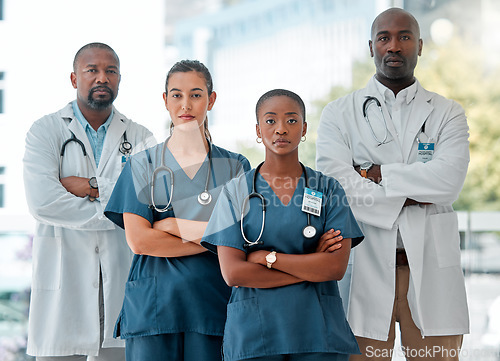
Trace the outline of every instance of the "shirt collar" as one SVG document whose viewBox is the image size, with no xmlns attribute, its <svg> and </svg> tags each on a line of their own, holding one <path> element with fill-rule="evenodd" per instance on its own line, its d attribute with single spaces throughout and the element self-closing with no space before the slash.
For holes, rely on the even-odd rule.
<svg viewBox="0 0 500 361">
<path fill-rule="evenodd" d="M 88 122 L 84 116 L 79 108 L 76 100 L 75 99 L 72 103 L 73 111 L 75 116 L 79 122 L 85 130 L 90 129 L 94 130 L 93 129 Z M 105 123 L 100 126 L 99 129 L 102 128 L 106 133 L 114 114 L 114 110 L 113 108 L 109 116 L 105 122 Z"/>
<path fill-rule="evenodd" d="M 407 104 L 409 104 L 415 97 L 418 89 L 417 85 L 418 81 L 416 79 L 413 84 L 402 90 L 397 95 L 405 98 Z M 374 77 L 376 87 L 379 92 L 383 97 L 384 101 L 388 101 L 393 102 L 395 99 L 394 93 L 388 88 L 380 82 Z"/>
</svg>

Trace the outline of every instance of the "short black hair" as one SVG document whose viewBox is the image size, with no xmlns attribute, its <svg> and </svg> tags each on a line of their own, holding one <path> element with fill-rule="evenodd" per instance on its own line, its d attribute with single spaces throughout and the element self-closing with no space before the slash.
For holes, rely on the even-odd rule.
<svg viewBox="0 0 500 361">
<path fill-rule="evenodd" d="M 96 48 L 107 50 L 113 54 L 116 59 L 119 68 L 120 63 L 119 58 L 115 51 L 108 45 L 103 43 L 98 42 L 94 42 L 85 45 L 77 51 L 77 52 L 74 58 L 73 65 L 73 69 L 76 73 L 76 69 L 77 65 L 79 59 L 83 53 L 84 52 L 89 49 Z"/>
<path fill-rule="evenodd" d="M 255 111 L 256 113 L 257 121 L 258 123 L 258 113 L 260 109 L 264 102 L 271 98 L 278 96 L 285 96 L 290 98 L 296 102 L 299 106 L 301 111 L 304 122 L 306 122 L 306 112 L 305 105 L 303 101 L 300 96 L 293 92 L 285 89 L 274 89 L 265 93 L 261 96 L 257 102 Z"/>
</svg>

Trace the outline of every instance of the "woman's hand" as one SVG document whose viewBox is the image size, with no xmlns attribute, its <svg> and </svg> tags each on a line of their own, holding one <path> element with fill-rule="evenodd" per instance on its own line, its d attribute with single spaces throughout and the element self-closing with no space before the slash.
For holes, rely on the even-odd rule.
<svg viewBox="0 0 500 361">
<path fill-rule="evenodd" d="M 330 229 L 320 237 L 316 250 L 316 253 L 323 252 L 327 252 L 331 253 L 341 248 L 342 244 L 339 242 L 343 240 L 340 230 Z"/>
<path fill-rule="evenodd" d="M 259 264 L 267 267 L 267 263 L 265 258 L 270 252 L 271 251 L 259 250 L 247 254 L 247 261 L 252 263 Z"/>
</svg>

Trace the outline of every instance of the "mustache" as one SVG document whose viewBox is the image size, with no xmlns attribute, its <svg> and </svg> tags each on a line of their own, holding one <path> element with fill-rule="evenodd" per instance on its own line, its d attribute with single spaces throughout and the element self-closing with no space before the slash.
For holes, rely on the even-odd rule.
<svg viewBox="0 0 500 361">
<path fill-rule="evenodd" d="M 111 94 L 114 92 L 109 87 L 104 85 L 100 85 L 92 88 L 91 89 L 89 93 L 92 94 L 96 92 L 97 91 L 105 91 Z"/>
</svg>

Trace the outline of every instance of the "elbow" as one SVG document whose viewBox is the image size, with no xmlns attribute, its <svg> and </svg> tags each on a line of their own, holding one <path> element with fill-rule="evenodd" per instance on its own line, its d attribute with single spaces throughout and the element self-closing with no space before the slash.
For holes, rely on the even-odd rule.
<svg viewBox="0 0 500 361">
<path fill-rule="evenodd" d="M 139 255 L 143 255 L 147 254 L 147 252 L 144 246 L 143 242 L 142 242 L 139 240 L 132 237 L 127 237 L 127 242 L 130 249 L 134 254 Z"/>
<path fill-rule="evenodd" d="M 231 267 L 227 269 L 222 269 L 222 275 L 224 280 L 229 287 L 243 286 L 241 285 L 245 284 L 245 281 L 244 274 L 237 268 L 239 267 Z"/>
</svg>

